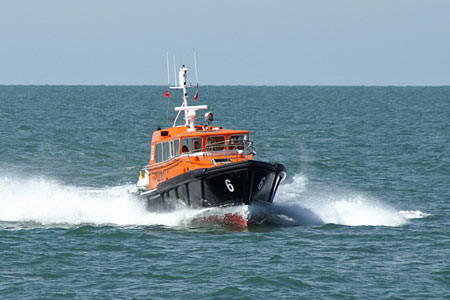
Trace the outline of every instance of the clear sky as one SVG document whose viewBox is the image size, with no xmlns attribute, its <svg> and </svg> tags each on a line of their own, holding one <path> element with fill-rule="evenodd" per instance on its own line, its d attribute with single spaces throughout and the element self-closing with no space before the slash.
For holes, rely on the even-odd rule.
<svg viewBox="0 0 450 300">
<path fill-rule="evenodd" d="M 166 52 L 176 55 L 177 64 L 183 63 L 193 68 L 192 52 L 197 52 L 200 84 L 229 85 L 450 85 L 450 0 L 367 0 L 313 0 L 309 1 L 263 0 L 177 0 L 173 1 L 58 0 L 0 0 L 0 84 L 86 84 L 163 85 L 167 83 Z M 195 74 L 191 71 L 190 80 L 195 81 Z"/>
</svg>

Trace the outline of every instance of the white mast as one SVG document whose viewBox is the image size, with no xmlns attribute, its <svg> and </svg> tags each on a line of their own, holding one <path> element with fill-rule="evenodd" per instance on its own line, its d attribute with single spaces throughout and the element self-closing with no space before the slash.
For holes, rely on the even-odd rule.
<svg viewBox="0 0 450 300">
<path fill-rule="evenodd" d="M 184 126 L 189 127 L 187 131 L 196 131 L 195 125 L 196 113 L 197 110 L 205 109 L 209 109 L 207 105 L 188 106 L 187 82 L 186 78 L 188 69 L 185 65 L 182 65 L 178 74 L 178 81 L 177 83 L 176 69 L 176 65 L 175 56 L 173 56 L 174 70 L 174 86 L 171 86 L 170 81 L 170 73 L 169 71 L 170 67 L 169 60 L 169 56 L 167 52 L 166 56 L 168 75 L 168 84 L 170 90 L 175 89 L 179 89 L 183 91 L 182 97 L 183 101 L 181 106 L 174 108 L 178 113 L 173 123 L 173 127 L 176 127 L 177 121 L 181 111 L 184 111 L 185 117 L 185 122 Z M 197 85 L 198 90 L 198 78 L 197 65 L 196 54 L 194 51 L 194 60 Z M 191 83 L 189 87 L 191 89 Z"/>
<path fill-rule="evenodd" d="M 179 72 L 179 84 L 183 91 L 183 106 L 188 106 L 188 98 L 186 80 L 186 76 L 188 69 L 185 65 L 182 65 Z M 185 114 L 185 118 L 186 120 L 186 116 Z M 188 125 L 187 122 L 186 125 Z"/>
<path fill-rule="evenodd" d="M 179 74 L 179 79 L 180 87 L 183 91 L 183 103 L 181 107 L 176 107 L 175 110 L 178 111 L 184 111 L 185 113 L 185 126 L 189 127 L 188 131 L 195 131 L 195 127 L 196 111 L 201 109 L 205 109 L 209 108 L 205 105 L 193 106 L 188 106 L 188 96 L 187 91 L 186 76 L 188 69 L 184 64 L 180 69 Z"/>
<path fill-rule="evenodd" d="M 182 97 L 183 101 L 182 105 L 179 107 L 175 107 L 175 111 L 178 111 L 177 117 L 176 117 L 174 122 L 173 127 L 175 127 L 180 113 L 184 110 L 185 116 L 185 126 L 189 127 L 188 131 L 196 131 L 195 127 L 196 111 L 203 109 L 208 109 L 207 105 L 188 106 L 187 82 L 186 77 L 188 69 L 184 64 L 180 69 L 179 74 L 178 72 L 179 78 L 179 84 L 169 88 L 172 89 L 181 89 L 183 93 Z"/>
</svg>

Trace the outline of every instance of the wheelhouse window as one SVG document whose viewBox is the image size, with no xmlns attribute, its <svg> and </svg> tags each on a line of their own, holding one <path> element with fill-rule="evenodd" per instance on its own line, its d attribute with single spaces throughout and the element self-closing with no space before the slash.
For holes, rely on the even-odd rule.
<svg viewBox="0 0 450 300">
<path fill-rule="evenodd" d="M 173 156 L 178 156 L 179 154 L 179 149 L 180 151 L 179 146 L 180 142 L 179 139 L 177 139 L 173 141 L 174 145 L 174 149 Z"/>
<path fill-rule="evenodd" d="M 225 137 L 223 136 L 209 136 L 206 141 L 206 150 L 209 151 L 217 151 L 224 150 L 225 146 Z"/>
<path fill-rule="evenodd" d="M 183 138 L 182 141 L 182 153 L 190 153 L 201 152 L 202 150 L 202 139 L 198 137 L 193 137 L 195 138 Z"/>
<path fill-rule="evenodd" d="M 169 160 L 170 158 L 170 142 L 164 142 L 163 145 L 163 157 L 164 161 Z"/>
<path fill-rule="evenodd" d="M 162 154 L 162 143 L 158 143 L 156 146 L 155 159 L 155 163 L 159 163 L 162 162 L 163 155 Z"/>
<path fill-rule="evenodd" d="M 245 147 L 246 143 L 248 140 L 248 136 L 245 134 L 241 135 L 234 135 L 229 137 L 229 147 L 232 151 L 234 149 L 243 150 Z"/>
<path fill-rule="evenodd" d="M 170 160 L 170 159 L 179 155 L 179 146 L 180 142 L 178 138 L 177 140 L 158 143 L 156 146 L 155 156 L 154 157 L 155 163 L 159 163 L 165 161 Z M 152 152 L 155 147 L 153 145 L 152 147 Z"/>
</svg>

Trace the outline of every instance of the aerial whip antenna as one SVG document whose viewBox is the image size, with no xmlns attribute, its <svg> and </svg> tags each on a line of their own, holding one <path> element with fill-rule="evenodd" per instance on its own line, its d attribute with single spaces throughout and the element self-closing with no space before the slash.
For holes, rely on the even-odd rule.
<svg viewBox="0 0 450 300">
<path fill-rule="evenodd" d="M 166 54 L 166 62 L 167 66 L 168 82 L 168 90 L 167 90 L 165 95 L 168 99 L 168 103 L 166 117 L 166 127 L 168 127 L 168 116 L 169 112 L 170 94 L 170 79 L 169 62 L 169 56 L 167 51 Z"/>
<path fill-rule="evenodd" d="M 196 82 L 196 86 L 197 90 L 195 96 L 194 95 L 194 100 L 197 101 L 198 97 L 198 88 L 199 86 L 198 81 L 198 77 L 197 62 L 196 53 L 194 50 L 194 62 L 195 68 Z"/>
<path fill-rule="evenodd" d="M 194 58 L 195 72 L 196 76 L 197 88 L 198 86 L 198 78 L 197 63 L 196 53 L 194 50 Z"/>
<path fill-rule="evenodd" d="M 168 83 L 169 88 L 170 86 L 170 78 L 169 63 L 169 55 L 167 51 L 166 53 L 166 61 L 167 69 Z"/>
<path fill-rule="evenodd" d="M 175 79 L 174 85 L 175 87 L 178 86 L 177 83 L 177 76 L 176 69 L 176 65 L 175 54 L 173 57 L 174 67 L 173 65 L 174 69 L 174 81 Z"/>
</svg>

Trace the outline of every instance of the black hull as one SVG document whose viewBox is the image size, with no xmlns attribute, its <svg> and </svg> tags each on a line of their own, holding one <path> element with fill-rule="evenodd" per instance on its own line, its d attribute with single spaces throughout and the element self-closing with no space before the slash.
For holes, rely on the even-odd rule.
<svg viewBox="0 0 450 300">
<path fill-rule="evenodd" d="M 157 189 L 152 191 L 141 193 L 140 196 L 145 198 L 148 209 L 152 211 L 172 211 L 182 207 L 195 208 L 199 209 L 202 208 L 228 206 L 263 204 L 271 204 L 280 183 L 286 174 L 286 170 L 283 165 L 251 160 L 242 162 L 229 164 L 211 168 L 194 170 L 180 175 L 170 179 L 158 185 Z"/>
</svg>

